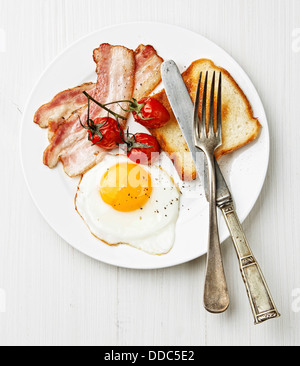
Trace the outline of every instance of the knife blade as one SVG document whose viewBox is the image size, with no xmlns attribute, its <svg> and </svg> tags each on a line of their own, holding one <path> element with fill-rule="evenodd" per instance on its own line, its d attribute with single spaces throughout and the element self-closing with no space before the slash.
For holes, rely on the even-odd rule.
<svg viewBox="0 0 300 366">
<path fill-rule="evenodd" d="M 176 118 L 178 122 L 186 141 L 193 158 L 199 178 L 204 186 L 207 200 L 209 195 L 207 171 L 204 153 L 195 147 L 193 136 L 193 124 L 192 124 L 194 109 L 194 105 L 178 68 L 174 61 L 170 60 L 163 63 L 161 69 L 162 77 L 166 93 Z M 217 189 L 216 198 L 218 204 L 224 203 L 231 200 L 231 195 L 226 182 L 219 168 L 218 164 L 216 164 L 216 173 Z"/>
<path fill-rule="evenodd" d="M 241 224 L 236 213 L 230 190 L 229 189 L 217 162 L 216 163 L 217 204 L 223 215 L 232 238 L 239 261 L 240 268 L 254 318 L 255 324 L 259 324 L 267 320 L 279 317 L 281 316 L 277 309 L 260 267 L 251 250 Z M 199 177 L 205 188 L 206 196 L 208 198 L 208 180 L 206 171 L 204 154 L 195 147 L 193 136 L 193 121 L 194 105 L 180 72 L 175 62 L 171 60 L 163 63 L 161 69 L 162 78 L 165 88 L 166 93 L 176 118 L 191 152 L 196 168 Z"/>
</svg>

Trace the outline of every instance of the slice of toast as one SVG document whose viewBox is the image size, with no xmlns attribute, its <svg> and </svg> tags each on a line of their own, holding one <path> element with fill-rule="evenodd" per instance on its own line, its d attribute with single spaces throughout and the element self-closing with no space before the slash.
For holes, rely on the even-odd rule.
<svg viewBox="0 0 300 366">
<path fill-rule="evenodd" d="M 224 155 L 232 152 L 249 143 L 258 137 L 261 127 L 258 119 L 254 117 L 252 108 L 247 98 L 241 89 L 232 77 L 226 70 L 216 66 L 211 60 L 205 59 L 201 59 L 192 63 L 190 67 L 182 74 L 185 83 L 193 101 L 195 100 L 197 85 L 200 73 L 209 71 L 209 86 L 211 82 L 213 71 L 216 71 L 216 79 L 218 80 L 220 71 L 222 74 L 222 127 L 223 141 L 222 146 L 216 150 L 216 158 L 219 159 Z M 150 131 L 158 140 L 163 150 L 168 153 L 174 163 L 179 175 L 183 180 L 188 181 L 196 179 L 197 175 L 196 170 L 186 143 L 168 100 L 164 90 L 153 97 L 158 100 L 167 108 L 171 116 L 169 123 L 163 127 L 158 129 L 154 129 Z"/>
</svg>

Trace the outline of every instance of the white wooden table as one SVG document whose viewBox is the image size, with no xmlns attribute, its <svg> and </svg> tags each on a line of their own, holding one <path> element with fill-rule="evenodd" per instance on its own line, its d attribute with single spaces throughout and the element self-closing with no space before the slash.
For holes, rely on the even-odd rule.
<svg viewBox="0 0 300 366">
<path fill-rule="evenodd" d="M 291 346 L 300 344 L 300 238 L 299 223 L 300 192 L 299 188 L 300 126 L 300 0 L 110 0 L 0 0 L 0 149 L 1 180 L 0 232 L 0 345 L 76 345 L 143 346 L 248 345 Z M 19 132 L 23 108 L 30 91 L 44 69 L 55 56 L 74 41 L 92 31 L 109 25 L 140 20 L 164 22 L 184 27 L 204 35 L 224 48 L 242 65 L 259 91 L 268 116 L 271 136 L 271 160 L 266 182 L 261 196 L 244 226 L 254 252 L 262 267 L 282 317 L 254 327 L 251 312 L 240 275 L 235 252 L 229 239 L 223 246 L 224 259 L 232 305 L 226 314 L 215 316 L 206 313 L 202 304 L 205 257 L 174 268 L 151 271 L 136 271 L 116 268 L 95 261 L 75 251 L 54 232 L 43 219 L 33 203 L 25 185 L 19 158 Z"/>
</svg>

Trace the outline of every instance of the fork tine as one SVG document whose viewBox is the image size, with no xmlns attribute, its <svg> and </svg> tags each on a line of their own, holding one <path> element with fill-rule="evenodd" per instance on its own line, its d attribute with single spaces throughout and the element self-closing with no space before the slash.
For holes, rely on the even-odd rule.
<svg viewBox="0 0 300 366">
<path fill-rule="evenodd" d="M 219 83 L 218 89 L 217 112 L 217 135 L 221 141 L 222 139 L 222 72 L 220 72 Z"/>
<path fill-rule="evenodd" d="M 208 74 L 208 70 L 206 73 L 205 84 L 204 83 L 203 97 L 202 107 L 201 120 L 201 134 L 205 137 L 207 137 L 206 120 L 206 112 L 207 94 Z"/>
<path fill-rule="evenodd" d="M 201 83 L 202 77 L 202 73 L 201 71 L 199 78 L 198 83 L 196 96 L 194 110 L 194 131 L 195 131 L 197 136 L 200 137 L 200 132 L 201 122 L 199 118 L 199 111 L 200 95 Z"/>
<path fill-rule="evenodd" d="M 211 87 L 210 105 L 209 118 L 209 135 L 211 136 L 215 134 L 214 127 L 214 104 L 215 86 L 215 73 L 214 71 L 213 75 Z"/>
</svg>

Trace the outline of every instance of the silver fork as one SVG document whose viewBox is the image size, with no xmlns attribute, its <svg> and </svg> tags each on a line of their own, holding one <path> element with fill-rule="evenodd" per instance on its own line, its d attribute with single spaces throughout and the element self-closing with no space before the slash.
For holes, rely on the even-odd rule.
<svg viewBox="0 0 300 366">
<path fill-rule="evenodd" d="M 204 305 L 207 311 L 214 313 L 221 313 L 227 310 L 229 303 L 229 298 L 222 258 L 220 245 L 217 216 L 216 197 L 216 185 L 215 162 L 214 152 L 222 143 L 222 89 L 222 74 L 220 73 L 218 89 L 217 104 L 217 127 L 216 132 L 214 124 L 215 119 L 214 112 L 215 78 L 216 75 L 214 71 L 212 80 L 210 100 L 208 131 L 207 130 L 207 107 L 208 72 L 207 71 L 204 84 L 201 117 L 199 119 L 199 104 L 202 76 L 201 71 L 198 84 L 194 112 L 194 138 L 195 146 L 203 151 L 206 157 L 208 165 L 209 191 L 210 195 L 209 208 L 209 239 L 207 263 L 204 296 Z"/>
</svg>

